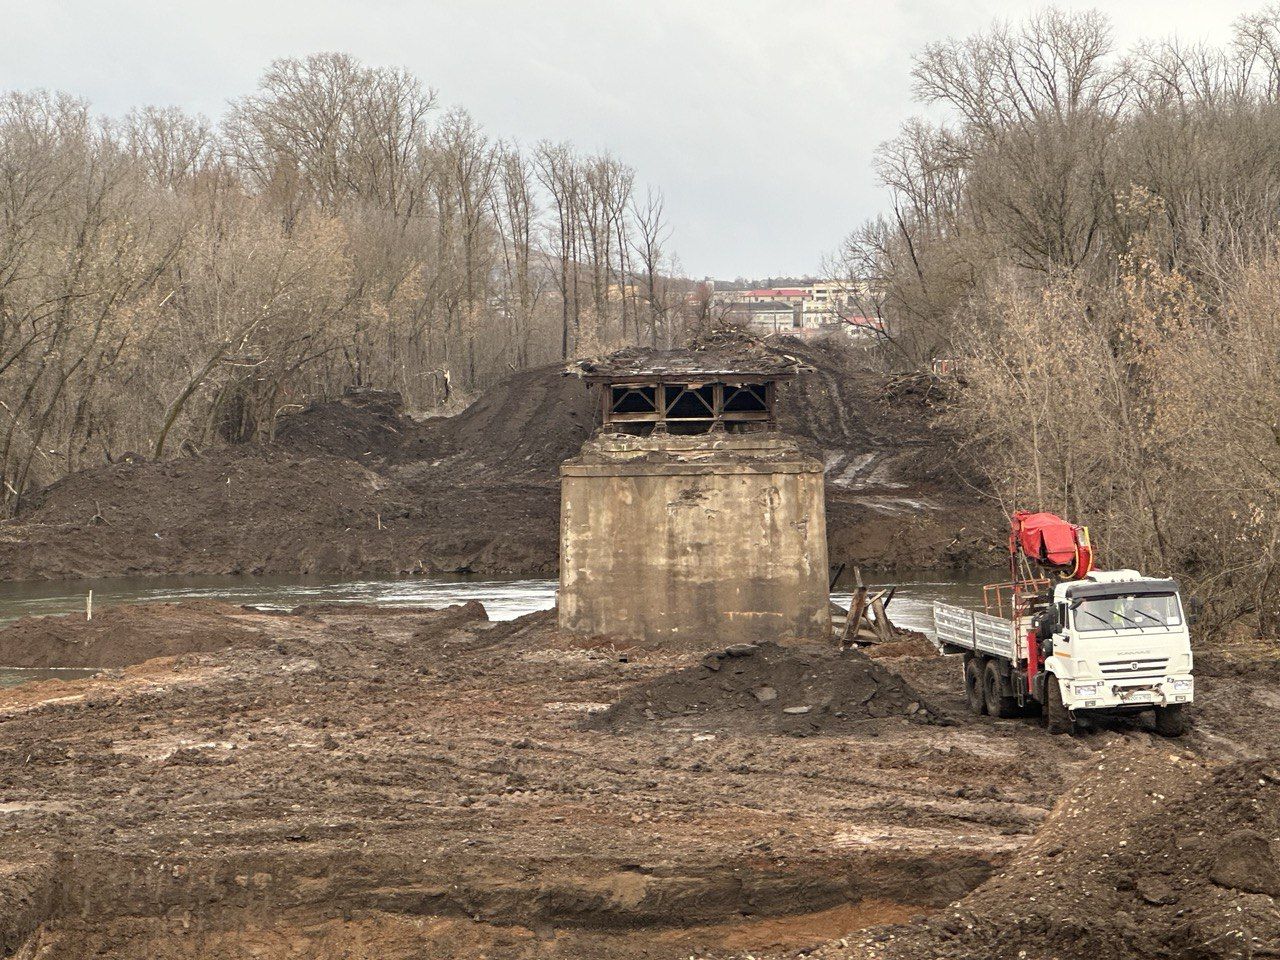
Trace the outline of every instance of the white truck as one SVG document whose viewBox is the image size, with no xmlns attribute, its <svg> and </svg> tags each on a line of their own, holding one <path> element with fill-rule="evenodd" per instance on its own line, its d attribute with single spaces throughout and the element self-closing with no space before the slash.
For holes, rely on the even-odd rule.
<svg viewBox="0 0 1280 960">
<path fill-rule="evenodd" d="M 1076 718 L 1091 712 L 1127 713 L 1154 710 L 1156 731 L 1167 736 L 1180 736 L 1186 729 L 1185 707 L 1194 701 L 1193 659 L 1188 628 L 1176 582 L 1146 577 L 1133 570 L 1087 572 L 1083 578 L 1057 582 L 1013 620 L 944 603 L 934 603 L 936 639 L 945 652 L 964 653 L 964 682 L 970 710 L 1002 718 L 1040 711 L 1050 733 L 1071 733 Z"/>
</svg>

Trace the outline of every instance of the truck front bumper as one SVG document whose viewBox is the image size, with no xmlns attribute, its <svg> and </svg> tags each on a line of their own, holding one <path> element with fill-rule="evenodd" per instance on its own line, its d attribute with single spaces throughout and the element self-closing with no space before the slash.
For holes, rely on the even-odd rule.
<svg viewBox="0 0 1280 960">
<path fill-rule="evenodd" d="M 1062 683 L 1064 705 L 1071 709 L 1141 709 L 1157 706 L 1166 706 L 1191 703 L 1194 699 L 1194 679 L 1189 675 L 1164 678 L 1160 681 L 1133 682 L 1129 683 L 1111 680 L 1069 680 Z"/>
</svg>

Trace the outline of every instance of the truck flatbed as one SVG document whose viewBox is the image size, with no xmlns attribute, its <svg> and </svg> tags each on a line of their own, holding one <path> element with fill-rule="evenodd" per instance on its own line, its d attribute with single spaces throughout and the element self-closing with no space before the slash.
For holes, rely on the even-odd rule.
<svg viewBox="0 0 1280 960">
<path fill-rule="evenodd" d="M 953 652 L 968 651 L 1001 657 L 1012 661 L 1018 658 L 1014 621 L 936 601 L 933 606 L 935 628 L 938 642 L 944 649 L 951 648 Z"/>
</svg>

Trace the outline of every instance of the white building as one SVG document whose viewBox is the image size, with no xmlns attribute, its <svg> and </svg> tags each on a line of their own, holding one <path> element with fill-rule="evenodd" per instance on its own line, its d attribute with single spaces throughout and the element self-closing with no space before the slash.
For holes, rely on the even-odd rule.
<svg viewBox="0 0 1280 960">
<path fill-rule="evenodd" d="M 713 303 L 725 309 L 725 315 L 744 323 L 753 330 L 762 333 L 789 333 L 796 336 L 811 337 L 831 334 L 857 336 L 874 336 L 885 332 L 884 322 L 880 318 L 862 316 L 860 308 L 867 292 L 862 286 L 847 281 L 817 280 L 791 287 L 764 288 L 745 290 L 717 290 L 713 292 Z M 787 310 L 794 312 L 788 323 Z"/>
</svg>

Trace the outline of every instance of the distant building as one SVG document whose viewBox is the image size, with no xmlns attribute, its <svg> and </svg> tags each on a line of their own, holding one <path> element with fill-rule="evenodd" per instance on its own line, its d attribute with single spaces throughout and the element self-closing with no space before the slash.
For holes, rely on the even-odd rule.
<svg viewBox="0 0 1280 960">
<path fill-rule="evenodd" d="M 858 301 L 867 291 L 849 281 L 815 280 L 784 287 L 748 289 L 712 289 L 712 302 L 725 316 L 742 324 L 758 334 L 783 333 L 808 338 L 831 335 L 871 337 L 887 332 L 881 318 L 862 316 Z"/>
<path fill-rule="evenodd" d="M 758 334 L 779 333 L 792 333 L 802 325 L 802 315 L 797 307 L 778 300 L 734 302 L 728 305 L 725 315 L 729 319 L 744 325 L 753 332 Z"/>
<path fill-rule="evenodd" d="M 842 319 L 847 334 L 854 336 L 873 337 L 887 333 L 886 322 L 881 318 L 858 316 L 847 316 Z"/>
<path fill-rule="evenodd" d="M 808 290 L 800 288 L 764 288 L 737 292 L 733 292 L 732 296 L 736 302 L 758 302 L 773 301 L 796 305 L 802 304 L 813 296 Z"/>
</svg>

